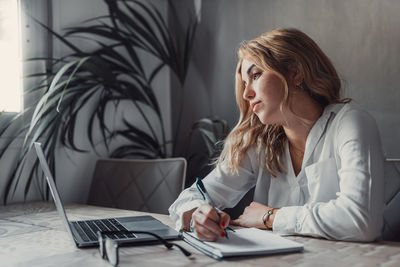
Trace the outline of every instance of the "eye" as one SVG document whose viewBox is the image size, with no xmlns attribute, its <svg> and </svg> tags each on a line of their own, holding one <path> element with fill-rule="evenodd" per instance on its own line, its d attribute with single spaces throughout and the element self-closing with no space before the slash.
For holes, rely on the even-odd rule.
<svg viewBox="0 0 400 267">
<path fill-rule="evenodd" d="M 252 78 L 251 76 L 252 80 L 256 80 L 260 77 L 262 73 L 260 72 L 259 72 L 252 74 Z"/>
</svg>

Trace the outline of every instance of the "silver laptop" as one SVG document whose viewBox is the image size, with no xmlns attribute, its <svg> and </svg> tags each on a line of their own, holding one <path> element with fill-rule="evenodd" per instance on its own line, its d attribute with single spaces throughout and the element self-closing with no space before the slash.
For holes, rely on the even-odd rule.
<svg viewBox="0 0 400 267">
<path fill-rule="evenodd" d="M 114 218 L 85 220 L 79 221 L 69 221 L 67 217 L 56 187 L 54 180 L 47 163 L 40 143 L 36 142 L 34 144 L 39 161 L 44 173 L 52 195 L 57 209 L 67 230 L 78 247 L 96 246 L 98 245 L 97 236 L 97 231 L 149 231 L 158 235 L 165 239 L 176 239 L 180 236 L 176 231 L 151 216 L 138 216 Z M 109 236 L 121 243 L 147 243 L 155 240 L 155 238 L 149 235 L 143 234 L 117 234 Z"/>
</svg>

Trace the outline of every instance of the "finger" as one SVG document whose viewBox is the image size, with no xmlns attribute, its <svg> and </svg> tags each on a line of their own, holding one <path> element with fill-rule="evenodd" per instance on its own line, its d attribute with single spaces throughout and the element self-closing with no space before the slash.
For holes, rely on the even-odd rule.
<svg viewBox="0 0 400 267">
<path fill-rule="evenodd" d="M 246 206 L 244 210 L 243 209 L 243 214 L 245 214 L 249 212 L 250 206 Z"/>
<path fill-rule="evenodd" d="M 230 217 L 227 213 L 223 212 L 220 212 L 220 218 L 219 222 L 221 227 L 224 229 L 230 224 Z"/>
<path fill-rule="evenodd" d="M 216 241 L 219 237 L 220 234 L 216 234 L 215 232 L 211 231 L 207 228 L 200 224 L 194 223 L 194 231 L 198 238 L 205 241 Z"/>
<path fill-rule="evenodd" d="M 194 226 L 195 230 L 196 228 L 196 226 L 200 225 L 205 228 L 209 231 L 214 233 L 215 235 L 219 236 L 223 230 L 224 229 L 219 226 L 219 220 L 217 221 L 211 220 L 209 214 L 205 214 L 201 212 L 201 210 L 199 210 L 199 211 L 194 213 L 192 217 L 193 218 Z"/>
<path fill-rule="evenodd" d="M 225 229 L 220 226 L 220 215 L 216 209 L 211 206 L 207 204 L 208 205 L 201 206 L 200 210 L 199 208 L 199 213 L 197 218 L 199 223 L 206 227 L 210 230 L 213 231 L 218 234 L 220 232 L 224 230 L 222 229 Z"/>
<path fill-rule="evenodd" d="M 203 214 L 208 218 L 216 222 L 219 222 L 219 215 L 216 209 L 210 205 L 208 204 L 203 204 L 205 205 L 201 205 L 198 209 L 199 212 Z"/>
<path fill-rule="evenodd" d="M 234 219 L 236 220 L 232 220 L 231 219 L 230 224 L 234 226 L 238 226 L 239 224 L 238 223 L 238 219 Z"/>
<path fill-rule="evenodd" d="M 234 226 L 241 226 L 242 224 L 242 220 L 240 218 L 236 218 L 238 219 L 232 220 L 231 219 L 230 224 Z"/>
</svg>

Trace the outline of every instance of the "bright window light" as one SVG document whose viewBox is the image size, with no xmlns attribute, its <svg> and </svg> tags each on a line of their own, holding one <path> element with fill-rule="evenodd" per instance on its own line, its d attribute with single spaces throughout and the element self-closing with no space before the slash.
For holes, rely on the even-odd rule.
<svg viewBox="0 0 400 267">
<path fill-rule="evenodd" d="M 4 111 L 7 112 L 20 112 L 22 105 L 22 78 L 21 71 L 19 27 L 18 5 L 16 0 L 0 0 L 0 112 Z"/>
</svg>

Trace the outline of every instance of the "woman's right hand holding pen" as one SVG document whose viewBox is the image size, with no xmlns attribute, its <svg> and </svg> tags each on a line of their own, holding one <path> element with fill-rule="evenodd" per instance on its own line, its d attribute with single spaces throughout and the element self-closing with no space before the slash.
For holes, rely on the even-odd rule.
<svg viewBox="0 0 400 267">
<path fill-rule="evenodd" d="M 193 225 L 194 231 L 199 239 L 206 241 L 215 241 L 221 237 L 225 237 L 225 228 L 229 225 L 230 221 L 230 216 L 226 213 L 222 211 L 217 210 L 209 204 L 203 204 L 195 210 L 192 214 Z"/>
</svg>

